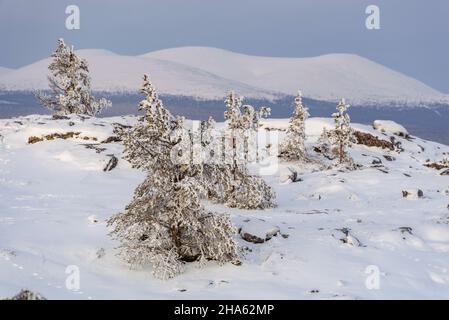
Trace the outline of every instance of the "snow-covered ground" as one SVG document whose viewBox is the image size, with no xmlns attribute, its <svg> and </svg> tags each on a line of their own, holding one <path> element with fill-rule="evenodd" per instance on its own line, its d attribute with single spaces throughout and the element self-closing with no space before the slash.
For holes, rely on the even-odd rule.
<svg viewBox="0 0 449 320">
<path fill-rule="evenodd" d="M 405 150 L 401 153 L 357 144 L 351 151 L 355 161 L 364 166 L 356 171 L 319 170 L 317 165 L 298 166 L 293 163 L 281 163 L 277 174 L 264 177 L 277 193 L 277 208 L 265 210 L 240 210 L 214 204 L 206 204 L 219 212 L 229 212 L 237 227 L 256 221 L 242 230 L 260 229 L 265 226 L 258 219 L 264 220 L 269 232 L 281 232 L 264 243 L 254 244 L 234 235 L 244 249 L 241 266 L 230 264 L 221 267 L 212 262 L 202 269 L 190 264 L 185 273 L 168 281 L 156 280 L 149 270 L 132 270 L 115 255 L 117 243 L 109 238 L 105 220 L 125 207 L 131 198 L 135 188 L 144 178 L 144 173 L 131 169 L 129 164 L 120 158 L 122 149 L 119 143 L 100 143 L 112 135 L 112 123 L 133 124 L 135 117 L 51 120 L 47 115 L 0 120 L 0 296 L 11 296 L 26 287 L 51 299 L 124 298 L 155 299 L 356 299 L 379 298 L 449 298 L 449 176 L 440 176 L 441 171 L 423 166 L 427 159 L 437 161 L 449 156 L 449 147 L 413 137 L 409 140 L 396 136 Z M 307 144 L 309 153 L 316 157 L 313 147 L 323 126 L 331 126 L 331 119 L 312 118 L 307 121 Z M 71 291 L 66 288 L 66 267 L 76 265 L 80 271 L 80 291 Z M 51 140 L 28 144 L 29 137 L 68 132 L 80 133 L 73 138 Z M 298 169 L 302 180 L 293 184 L 285 180 L 289 167 Z M 389 136 L 366 126 L 354 124 L 355 128 L 389 140 Z M 286 128 L 287 120 L 266 120 L 264 126 L 272 128 Z M 112 154 L 120 159 L 116 168 L 108 172 L 102 171 Z M 379 289 L 369 289 L 366 284 L 375 274 L 379 269 Z M 382 167 L 373 167 L 372 160 L 381 160 Z M 407 191 L 412 194 L 404 198 L 402 191 Z M 418 189 L 424 193 L 418 198 Z"/>
</svg>

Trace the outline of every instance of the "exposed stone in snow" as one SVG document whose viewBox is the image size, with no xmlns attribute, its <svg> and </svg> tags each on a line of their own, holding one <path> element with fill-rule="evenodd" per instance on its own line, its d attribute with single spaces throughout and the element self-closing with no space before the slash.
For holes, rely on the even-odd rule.
<svg viewBox="0 0 449 320">
<path fill-rule="evenodd" d="M 403 137 L 408 137 L 408 132 L 405 127 L 393 121 L 389 120 L 375 120 L 373 123 L 373 128 L 383 133 L 397 135 Z"/>
<path fill-rule="evenodd" d="M 354 134 L 357 140 L 357 143 L 365 145 L 369 147 L 378 147 L 383 149 L 387 149 L 394 150 L 394 146 L 392 142 L 380 139 L 372 134 L 359 131 L 355 131 Z"/>
<path fill-rule="evenodd" d="M 118 158 L 113 154 L 111 154 L 107 156 L 111 157 L 110 158 L 108 162 L 104 168 L 103 171 L 105 171 L 105 172 L 113 170 L 117 165 L 118 163 Z"/>
<path fill-rule="evenodd" d="M 383 155 L 384 158 L 388 161 L 392 161 L 396 160 L 395 157 L 388 155 Z"/>
<path fill-rule="evenodd" d="M 338 231 L 342 233 L 344 235 L 338 239 L 340 240 L 340 241 L 350 246 L 359 247 L 361 246 L 361 243 L 358 238 L 357 238 L 352 234 L 350 229 L 345 227 L 340 229 L 335 229 Z"/>
<path fill-rule="evenodd" d="M 241 227 L 240 232 L 241 237 L 245 240 L 249 242 L 258 243 L 262 243 L 271 239 L 272 237 L 277 235 L 281 231 L 278 227 L 271 224 L 261 219 L 252 219 L 244 221 Z"/>
<path fill-rule="evenodd" d="M 405 198 L 423 198 L 424 196 L 424 192 L 420 189 L 410 189 L 408 190 L 403 190 L 402 192 L 402 196 Z"/>
</svg>

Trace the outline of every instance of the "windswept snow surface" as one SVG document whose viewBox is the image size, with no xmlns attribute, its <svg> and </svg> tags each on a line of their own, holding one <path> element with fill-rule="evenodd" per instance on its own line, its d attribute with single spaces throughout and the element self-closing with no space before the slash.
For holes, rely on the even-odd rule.
<svg viewBox="0 0 449 320">
<path fill-rule="evenodd" d="M 280 229 L 280 234 L 261 244 L 246 243 L 237 233 L 235 237 L 244 250 L 241 267 L 230 264 L 221 267 L 211 262 L 201 269 L 190 263 L 185 273 L 168 281 L 155 280 L 150 269 L 132 270 L 116 256 L 118 243 L 109 238 L 105 220 L 125 207 L 130 200 L 134 189 L 145 177 L 120 158 L 118 167 L 109 172 L 102 171 L 112 153 L 121 158 L 122 146 L 118 143 L 100 143 L 112 134 L 112 123 L 133 124 L 134 116 L 83 120 L 77 117 L 66 120 L 51 120 L 46 115 L 0 120 L 0 296 L 11 296 L 26 287 L 50 299 L 89 299 L 127 298 L 148 299 L 300 299 L 449 298 L 449 176 L 440 176 L 440 171 L 422 166 L 427 159 L 440 160 L 449 154 L 449 147 L 417 138 L 409 140 L 397 137 L 405 150 L 400 153 L 358 145 L 350 151 L 355 161 L 364 166 L 359 170 L 346 172 L 335 169 L 322 171 L 314 164 L 300 166 L 294 163 L 280 163 L 278 173 L 263 178 L 276 190 L 278 207 L 267 210 L 246 210 L 230 209 L 221 205 L 206 203 L 208 207 L 217 211 L 230 213 L 235 224 L 239 226 L 249 219 L 261 219 Z M 307 148 L 310 155 L 317 159 L 313 147 L 323 127 L 332 125 L 332 119 L 312 118 L 307 121 Z M 80 131 L 82 137 L 94 137 L 98 140 L 60 139 L 27 144 L 29 136 Z M 71 291 L 66 288 L 66 278 L 73 274 L 73 267 L 65 273 L 67 267 L 78 266 L 80 273 L 80 291 Z M 294 183 L 287 182 L 288 167 L 298 169 L 303 181 Z M 273 129 L 286 127 L 287 120 L 267 120 L 263 125 Z M 354 125 L 356 129 L 371 133 L 385 140 L 390 138 L 368 126 Z M 402 190 L 414 191 L 423 190 L 423 197 L 402 197 Z M 372 285 L 376 269 L 379 273 L 379 289 L 368 289 L 366 282 Z M 93 147 L 107 149 L 100 152 L 85 147 L 90 143 L 99 143 Z M 383 166 L 377 169 L 371 163 L 380 158 Z M 384 155 L 391 155 L 395 160 L 388 162 Z"/>
</svg>

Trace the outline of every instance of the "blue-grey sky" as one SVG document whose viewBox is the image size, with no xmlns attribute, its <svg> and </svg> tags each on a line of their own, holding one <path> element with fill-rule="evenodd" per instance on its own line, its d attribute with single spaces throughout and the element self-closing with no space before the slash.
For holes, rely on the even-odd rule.
<svg viewBox="0 0 449 320">
<path fill-rule="evenodd" d="M 57 38 L 62 37 L 77 48 L 103 48 L 122 54 L 140 54 L 159 49 L 181 46 L 211 46 L 249 54 L 269 56 L 303 57 L 337 52 L 358 54 L 414 77 L 441 91 L 449 93 L 449 1 L 445 0 L 218 0 L 9 0 L 0 0 L 0 66 L 17 68 L 48 56 L 54 48 Z M 65 27 L 65 7 L 71 4 L 79 5 L 81 13 L 81 29 L 69 31 Z M 368 30 L 365 26 L 365 9 L 370 3 L 380 7 L 381 30 Z"/>
</svg>

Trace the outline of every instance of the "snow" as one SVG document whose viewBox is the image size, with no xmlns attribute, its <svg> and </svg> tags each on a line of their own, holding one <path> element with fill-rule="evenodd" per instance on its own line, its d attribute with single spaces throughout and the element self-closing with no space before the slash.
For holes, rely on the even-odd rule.
<svg viewBox="0 0 449 320">
<path fill-rule="evenodd" d="M 227 264 L 221 267 L 211 262 L 201 269 L 190 263 L 185 273 L 168 281 L 156 280 L 148 269 L 130 270 L 122 260 L 115 256 L 117 243 L 109 237 L 105 220 L 122 209 L 131 199 L 134 189 L 144 178 L 146 174 L 132 168 L 121 157 L 122 147 L 119 143 L 99 144 L 107 150 L 99 153 L 84 146 L 89 143 L 98 143 L 112 135 L 112 123 L 133 124 L 137 118 L 131 116 L 83 120 L 75 116 L 68 120 L 52 120 L 47 116 L 29 116 L 20 118 L 0 120 L 0 296 L 11 296 L 25 287 L 50 299 L 106 299 L 110 298 L 165 299 L 296 299 L 449 298 L 449 177 L 439 175 L 439 171 L 423 166 L 427 159 L 437 161 L 449 154 L 449 147 L 415 137 L 408 139 L 396 137 L 404 149 L 401 153 L 357 145 L 349 151 L 355 162 L 364 165 L 361 169 L 348 172 L 335 169 L 322 171 L 314 164 L 280 163 L 278 173 L 263 177 L 277 192 L 277 207 L 265 210 L 241 210 L 210 203 L 205 206 L 218 212 L 229 212 L 236 226 L 261 219 L 271 226 L 279 227 L 282 235 L 260 244 L 247 243 L 236 233 L 235 238 L 244 249 L 241 266 Z M 311 118 L 306 123 L 307 151 L 313 157 L 313 146 L 324 126 L 332 126 L 332 119 Z M 59 139 L 28 144 L 28 137 L 68 131 L 82 132 L 80 136 L 97 137 L 97 142 L 74 138 L 65 140 Z M 66 290 L 66 267 L 76 265 L 80 272 L 80 291 Z M 379 269 L 380 289 L 368 289 L 365 284 L 373 265 Z M 284 183 L 280 177 L 289 173 L 288 167 L 298 169 L 302 182 Z M 263 126 L 275 129 L 286 128 L 287 119 L 263 120 Z M 114 154 L 120 159 L 117 168 L 109 172 L 101 170 L 109 159 L 108 154 Z M 365 125 L 353 124 L 354 128 L 388 140 L 389 136 Z M 424 197 L 403 198 L 401 191 L 423 189 Z M 370 164 L 378 157 L 383 161 L 382 171 Z M 393 155 L 396 160 L 387 162 L 382 155 Z"/>
<path fill-rule="evenodd" d="M 11 71 L 11 69 L 3 67 L 0 66 L 0 75 L 6 74 L 7 73 Z"/>
<path fill-rule="evenodd" d="M 410 105 L 440 103 L 449 103 L 449 97 L 417 80 L 362 57 L 351 54 L 331 54 L 314 57 L 296 58 L 262 57 L 246 55 L 209 47 L 182 47 L 151 52 L 140 56 L 120 55 L 106 50 L 94 49 L 77 50 L 80 56 L 87 59 L 91 70 L 93 90 L 109 92 L 136 92 L 140 85 L 143 73 L 150 73 L 152 78 L 158 85 L 158 91 L 164 94 L 189 96 L 204 99 L 222 99 L 230 89 L 248 98 L 258 98 L 272 100 L 284 95 L 294 95 L 298 89 L 302 90 L 305 97 L 334 102 L 345 96 L 349 104 L 400 105 Z M 46 75 L 50 59 L 44 59 L 2 75 L 0 71 L 0 88 L 8 90 L 30 91 L 47 89 Z"/>
<path fill-rule="evenodd" d="M 315 57 L 297 58 L 264 57 L 245 55 L 221 49 L 205 47 L 182 47 L 151 52 L 142 56 L 146 58 L 156 58 L 180 63 L 201 69 L 229 79 L 238 80 L 259 88 L 278 91 L 292 96 L 298 89 L 302 90 L 305 97 L 334 102 L 345 96 L 350 104 L 371 103 L 378 104 L 396 102 L 402 104 L 421 102 L 428 103 L 443 101 L 448 102 L 449 97 L 417 80 L 362 57 L 354 54 L 329 54 Z"/>
<path fill-rule="evenodd" d="M 256 219 L 252 220 L 243 221 L 242 225 L 240 228 L 240 235 L 245 238 L 245 234 L 251 237 L 255 237 L 258 241 L 256 242 L 263 242 L 266 240 L 268 241 L 280 231 L 278 227 L 272 225 L 261 219 Z"/>
<path fill-rule="evenodd" d="M 76 50 L 80 57 L 87 59 L 92 80 L 92 90 L 117 93 L 136 93 L 140 87 L 144 73 L 150 73 L 152 80 L 158 84 L 158 92 L 165 94 L 197 97 L 204 99 L 222 99 L 228 91 L 235 90 L 244 96 L 270 99 L 274 99 L 276 95 L 267 91 L 237 81 L 226 79 L 211 73 L 199 69 L 173 62 L 149 58 L 145 59 L 140 57 L 118 55 L 110 51 L 94 49 Z M 4 76 L 0 75 L 0 87 L 12 91 L 43 90 L 48 89 L 47 78 L 48 72 L 47 68 L 51 60 L 47 58 L 13 71 Z"/>
<path fill-rule="evenodd" d="M 389 120 L 375 120 L 373 123 L 373 128 L 380 131 L 388 134 L 401 135 L 405 136 L 409 134 L 406 128 L 399 124 L 393 121 Z"/>
</svg>

